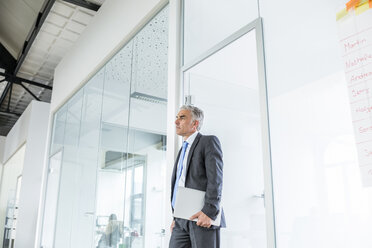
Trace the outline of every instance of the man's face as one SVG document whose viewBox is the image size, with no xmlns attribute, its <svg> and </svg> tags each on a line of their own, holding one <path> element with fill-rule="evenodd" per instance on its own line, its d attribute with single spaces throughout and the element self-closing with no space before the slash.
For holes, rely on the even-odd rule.
<svg viewBox="0 0 372 248">
<path fill-rule="evenodd" d="M 175 123 L 176 127 L 176 131 L 177 135 L 179 135 L 185 138 L 186 139 L 187 138 L 194 133 L 197 129 L 198 124 L 199 124 L 197 120 L 193 121 L 192 118 L 191 112 L 188 110 L 180 110 L 177 116 L 176 117 Z"/>
</svg>

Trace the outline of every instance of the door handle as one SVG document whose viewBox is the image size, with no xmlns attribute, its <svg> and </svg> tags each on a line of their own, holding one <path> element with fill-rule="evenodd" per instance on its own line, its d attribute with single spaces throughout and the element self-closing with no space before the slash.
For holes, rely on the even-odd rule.
<svg viewBox="0 0 372 248">
<path fill-rule="evenodd" d="M 164 237 L 165 235 L 165 229 L 160 229 L 160 232 L 154 233 L 157 235 L 161 237 Z"/>
<path fill-rule="evenodd" d="M 253 195 L 252 198 L 260 198 L 265 199 L 265 194 L 264 193 L 257 195 Z"/>
<path fill-rule="evenodd" d="M 93 212 L 85 212 L 84 215 L 87 216 L 94 216 L 95 213 Z"/>
<path fill-rule="evenodd" d="M 250 198 L 257 199 L 263 199 L 263 203 L 265 208 L 265 193 L 263 192 L 264 193 L 254 195 Z"/>
</svg>

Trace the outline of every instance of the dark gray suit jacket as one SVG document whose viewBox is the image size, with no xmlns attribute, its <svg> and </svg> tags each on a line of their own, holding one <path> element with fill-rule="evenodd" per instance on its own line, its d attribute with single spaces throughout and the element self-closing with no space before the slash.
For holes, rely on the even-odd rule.
<svg viewBox="0 0 372 248">
<path fill-rule="evenodd" d="M 208 136 L 198 133 L 190 149 L 187 159 L 185 187 L 203 191 L 205 191 L 205 203 L 202 212 L 212 219 L 215 220 L 220 210 L 222 211 L 221 218 L 221 227 L 226 227 L 225 219 L 223 211 L 220 207 L 221 196 L 222 192 L 223 174 L 223 169 L 222 152 L 220 142 L 216 136 Z M 172 179 L 171 200 L 173 196 L 174 185 L 176 180 L 176 174 L 179 157 L 182 149 L 180 149 L 173 170 Z"/>
</svg>

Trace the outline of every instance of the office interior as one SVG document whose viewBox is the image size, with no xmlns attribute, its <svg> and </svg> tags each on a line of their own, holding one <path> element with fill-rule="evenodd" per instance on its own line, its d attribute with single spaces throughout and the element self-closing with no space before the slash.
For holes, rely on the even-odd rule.
<svg viewBox="0 0 372 248">
<path fill-rule="evenodd" d="M 53 90 L 50 104 L 33 101 L 6 137 L 0 137 L 1 178 L 0 193 L 0 247 L 28 247 L 59 248 L 74 247 L 163 248 L 168 247 L 172 217 L 170 202 L 170 178 L 181 140 L 175 133 L 174 120 L 181 104 L 193 104 L 204 110 L 205 118 L 201 133 L 216 135 L 221 140 L 224 162 L 224 177 L 222 201 L 228 227 L 221 230 L 221 247 L 230 248 L 305 248 L 309 247 L 366 248 L 372 247 L 370 228 L 372 221 L 372 188 L 363 186 L 358 161 L 344 69 L 339 49 L 336 16 L 337 10 L 346 4 L 344 0 L 298 2 L 266 0 L 202 0 L 106 0 L 75 43 L 64 56 L 54 71 Z M 111 246 L 105 241 L 111 226 L 115 226 L 118 234 Z"/>
</svg>

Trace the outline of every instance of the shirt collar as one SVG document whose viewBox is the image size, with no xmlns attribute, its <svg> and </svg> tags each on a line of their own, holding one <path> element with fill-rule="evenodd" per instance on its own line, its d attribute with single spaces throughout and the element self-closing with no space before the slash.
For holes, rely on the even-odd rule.
<svg viewBox="0 0 372 248">
<path fill-rule="evenodd" d="M 190 136 L 187 138 L 186 142 L 188 143 L 188 147 L 192 147 L 191 146 L 199 132 L 197 131 L 195 132 Z"/>
</svg>

